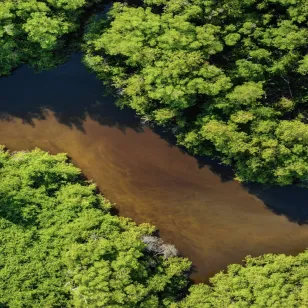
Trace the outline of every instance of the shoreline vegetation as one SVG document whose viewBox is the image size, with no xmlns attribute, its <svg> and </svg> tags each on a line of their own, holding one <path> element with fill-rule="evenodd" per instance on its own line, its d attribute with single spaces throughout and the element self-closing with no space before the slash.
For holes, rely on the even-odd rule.
<svg viewBox="0 0 308 308">
<path fill-rule="evenodd" d="M 1 146 L 0 153 L 0 261 L 0 288 L 1 292 L 0 305 L 6 307 L 154 307 L 188 308 L 223 307 L 308 307 L 308 251 L 295 256 L 275 255 L 269 254 L 255 258 L 247 257 L 243 265 L 231 264 L 225 272 L 218 273 L 210 279 L 210 285 L 202 284 L 191 285 L 188 276 L 191 264 L 189 260 L 179 256 L 175 247 L 164 242 L 153 234 L 156 228 L 148 224 L 137 225 L 130 219 L 110 214 L 112 206 L 98 191 L 94 183 L 85 179 L 80 170 L 68 162 L 65 154 L 52 155 L 39 149 L 28 151 L 10 152 Z"/>
</svg>

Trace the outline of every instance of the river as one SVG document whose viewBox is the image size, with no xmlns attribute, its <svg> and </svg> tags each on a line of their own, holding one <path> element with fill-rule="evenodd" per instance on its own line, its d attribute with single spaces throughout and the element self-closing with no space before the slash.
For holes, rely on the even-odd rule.
<svg viewBox="0 0 308 308">
<path fill-rule="evenodd" d="M 36 74 L 26 66 L 20 68 L 11 75 L 0 79 L 0 143 L 12 150 L 32 149 L 38 147 L 51 153 L 66 152 L 89 179 L 93 179 L 107 198 L 113 202 L 120 215 L 130 217 L 139 223 L 148 222 L 156 225 L 163 239 L 177 247 L 181 254 L 191 259 L 194 265 L 193 278 L 197 281 L 204 281 L 214 274 L 226 268 L 228 264 L 241 262 L 247 254 L 255 256 L 268 252 L 294 254 L 304 250 L 308 245 L 308 190 L 296 187 L 279 188 L 275 187 L 269 188 L 253 185 L 244 187 L 236 181 L 231 180 L 224 168 L 208 159 L 198 160 L 166 140 L 146 126 L 141 125 L 138 119 L 131 110 L 121 110 L 115 107 L 113 97 L 103 96 L 104 88 L 94 75 L 89 73 L 81 63 L 79 55 L 74 55 L 67 63 L 47 72 Z"/>
</svg>

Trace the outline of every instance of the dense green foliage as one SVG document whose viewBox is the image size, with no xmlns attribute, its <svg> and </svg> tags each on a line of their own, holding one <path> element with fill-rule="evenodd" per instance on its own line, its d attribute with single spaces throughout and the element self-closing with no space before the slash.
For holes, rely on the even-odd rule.
<svg viewBox="0 0 308 308">
<path fill-rule="evenodd" d="M 216 274 L 211 280 L 212 286 L 200 285 L 196 285 L 191 288 L 191 293 L 182 303 L 171 307 L 184 308 L 223 308 L 227 307 L 242 308 L 290 308 L 294 307 L 299 308 L 303 308 L 308 307 L 308 251 L 295 257 L 282 255 L 266 255 L 256 258 L 247 257 L 245 262 L 245 266 L 237 265 L 230 265 L 227 272 Z"/>
<path fill-rule="evenodd" d="M 220 157 L 223 162 L 234 166 L 239 180 L 285 185 L 295 182 L 308 183 L 308 136 L 307 115 L 308 56 L 307 51 L 308 29 L 308 5 L 306 0 L 191 0 L 184 1 L 172 0 L 143 0 L 141 6 L 130 6 L 115 2 L 107 19 L 94 19 L 85 38 L 85 63 L 103 80 L 110 83 L 118 89 L 120 103 L 131 107 L 147 120 L 170 125 L 177 136 L 179 144 L 183 145 L 196 154 Z"/>
<path fill-rule="evenodd" d="M 62 154 L 53 156 L 39 150 L 28 152 L 19 152 L 11 154 L 1 149 L 0 156 L 0 306 L 13 308 L 22 307 L 142 307 L 163 307 L 169 305 L 187 284 L 185 272 L 190 266 L 189 260 L 177 257 L 162 255 L 164 248 L 154 254 L 143 239 L 153 232 L 153 227 L 147 224 L 137 225 L 128 219 L 110 214 L 110 203 L 97 193 L 95 185 L 88 183 L 81 179 L 80 170 L 66 162 L 66 156 Z"/>
<path fill-rule="evenodd" d="M 98 1 L 82 0 L 0 0 L 0 75 L 7 74 L 14 68 L 23 63 L 28 63 L 38 68 L 47 68 L 52 66 L 61 60 L 63 54 L 67 53 L 69 34 L 71 34 L 79 29 L 82 15 L 84 9 Z"/>
</svg>

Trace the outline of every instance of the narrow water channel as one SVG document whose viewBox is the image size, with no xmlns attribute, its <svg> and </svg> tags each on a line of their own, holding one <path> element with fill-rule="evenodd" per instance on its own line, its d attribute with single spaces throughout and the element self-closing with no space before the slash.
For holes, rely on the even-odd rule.
<svg viewBox="0 0 308 308">
<path fill-rule="evenodd" d="M 108 199 L 115 203 L 120 214 L 131 218 L 139 223 L 148 222 L 156 225 L 163 239 L 175 245 L 183 255 L 188 257 L 193 261 L 195 268 L 194 279 L 199 282 L 226 268 L 229 263 L 239 263 L 247 255 L 256 256 L 268 252 L 293 254 L 301 251 L 308 247 L 308 190 L 294 187 L 283 188 L 245 187 L 227 178 L 209 161 L 201 166 L 195 158 L 186 154 L 178 148 L 171 145 L 148 127 L 143 127 L 131 110 L 120 110 L 115 106 L 112 98 L 103 96 L 104 90 L 100 82 L 84 68 L 80 61 L 80 56 L 75 55 L 67 63 L 53 70 L 37 74 L 27 67 L 23 67 L 15 71 L 11 76 L 0 79 L 0 143 L 12 150 L 32 149 L 38 147 L 51 153 L 66 152 L 77 166 L 81 168 L 87 177 L 94 180 Z"/>
</svg>

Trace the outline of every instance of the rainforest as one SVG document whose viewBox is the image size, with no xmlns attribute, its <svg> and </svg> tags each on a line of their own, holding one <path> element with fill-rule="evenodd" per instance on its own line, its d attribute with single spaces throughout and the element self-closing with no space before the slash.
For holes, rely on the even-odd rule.
<svg viewBox="0 0 308 308">
<path fill-rule="evenodd" d="M 169 307 L 173 308 L 234 307 L 308 307 L 307 201 L 308 165 L 307 76 L 308 3 L 304 0 L 154 0 L 111 2 L 99 0 L 1 0 L 0 5 L 0 142 L 0 273 L 0 307 Z"/>
</svg>

